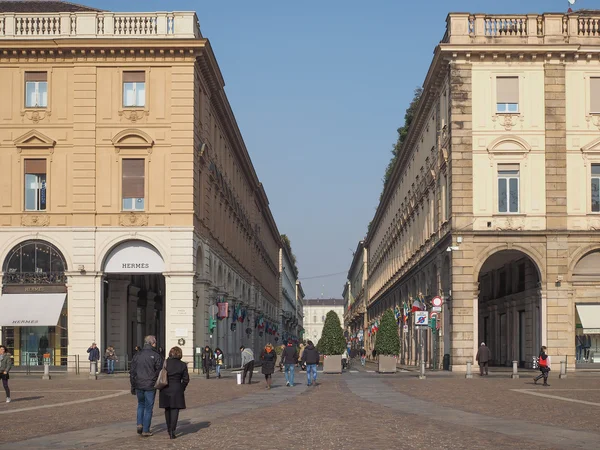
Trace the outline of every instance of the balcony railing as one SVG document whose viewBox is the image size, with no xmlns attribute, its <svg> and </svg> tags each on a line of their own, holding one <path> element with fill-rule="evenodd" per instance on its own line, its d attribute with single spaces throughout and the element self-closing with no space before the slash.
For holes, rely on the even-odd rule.
<svg viewBox="0 0 600 450">
<path fill-rule="evenodd" d="M 83 38 L 202 38 L 197 17 L 194 12 L 121 13 L 103 12 L 80 12 L 78 13 L 50 13 L 46 14 L 30 13 L 6 13 L 0 14 L 0 39 Z"/>
<path fill-rule="evenodd" d="M 539 15 L 535 14 L 521 15 L 494 15 L 459 13 L 450 13 L 447 19 L 447 29 L 441 43 L 458 44 L 524 44 L 547 44 L 568 43 L 575 44 L 582 43 L 600 45 L 600 11 L 578 11 L 573 13 L 566 14 L 550 13 Z"/>
</svg>

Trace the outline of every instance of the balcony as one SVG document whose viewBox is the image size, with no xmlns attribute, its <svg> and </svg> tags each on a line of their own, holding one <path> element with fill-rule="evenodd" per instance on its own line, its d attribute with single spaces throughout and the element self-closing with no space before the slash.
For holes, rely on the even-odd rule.
<svg viewBox="0 0 600 450">
<path fill-rule="evenodd" d="M 567 14 L 556 13 L 517 15 L 494 15 L 459 13 L 448 14 L 446 34 L 442 40 L 443 44 L 575 44 L 600 45 L 600 10 L 596 11 L 583 10 Z"/>
<path fill-rule="evenodd" d="M 155 39 L 166 38 L 185 39 L 202 38 L 197 17 L 194 12 L 121 13 L 103 12 L 84 12 L 70 13 L 6 13 L 0 14 L 0 39 L 32 39 L 83 38 L 136 38 Z"/>
</svg>

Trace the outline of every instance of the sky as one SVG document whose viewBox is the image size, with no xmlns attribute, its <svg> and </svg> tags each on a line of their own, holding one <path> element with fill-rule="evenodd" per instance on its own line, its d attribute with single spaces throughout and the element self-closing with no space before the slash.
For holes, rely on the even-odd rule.
<svg viewBox="0 0 600 450">
<path fill-rule="evenodd" d="M 349 267 L 358 242 L 365 237 L 368 224 L 374 216 L 383 185 L 382 179 L 407 108 L 416 87 L 422 85 L 436 46 L 445 33 L 445 18 L 450 11 L 493 14 L 567 12 L 568 0 L 506 0 L 499 2 L 484 0 L 438 0 L 420 1 L 398 0 L 310 0 L 300 1 L 270 0 L 154 1 L 79 0 L 83 4 L 113 11 L 197 11 L 202 35 L 210 40 L 226 83 L 225 90 L 257 173 L 265 188 L 279 232 L 289 236 L 296 258 L 306 298 L 341 298 Z M 576 8 L 600 9 L 600 0 L 577 0 Z"/>
</svg>

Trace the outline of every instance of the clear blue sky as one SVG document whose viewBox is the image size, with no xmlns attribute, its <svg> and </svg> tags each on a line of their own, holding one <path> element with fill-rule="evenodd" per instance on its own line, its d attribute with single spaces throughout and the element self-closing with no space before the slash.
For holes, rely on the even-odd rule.
<svg viewBox="0 0 600 450">
<path fill-rule="evenodd" d="M 341 296 L 354 249 L 366 233 L 367 225 L 374 215 L 382 187 L 382 178 L 407 107 L 412 97 L 414 88 L 422 83 L 432 58 L 433 49 L 445 33 L 445 19 L 449 11 L 497 13 L 566 12 L 568 0 L 505 0 L 501 2 L 478 0 L 432 0 L 428 1 L 390 0 L 320 0 L 294 1 L 278 0 L 148 1 L 80 0 L 84 4 L 114 11 L 197 10 L 202 32 L 211 42 L 226 83 L 226 91 L 258 175 L 265 187 L 280 232 L 289 235 L 302 278 L 345 272 L 334 276 L 302 280 L 307 298 Z M 577 0 L 577 8 L 598 8 L 598 0 Z"/>
</svg>

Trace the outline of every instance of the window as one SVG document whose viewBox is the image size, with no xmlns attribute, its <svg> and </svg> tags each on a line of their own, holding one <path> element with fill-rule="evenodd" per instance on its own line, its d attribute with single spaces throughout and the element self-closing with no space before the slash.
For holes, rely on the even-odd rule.
<svg viewBox="0 0 600 450">
<path fill-rule="evenodd" d="M 123 107 L 141 107 L 145 106 L 145 72 L 123 72 Z"/>
<path fill-rule="evenodd" d="M 145 159 L 123 159 L 122 164 L 122 192 L 123 210 L 133 211 L 136 210 L 145 210 L 145 205 L 144 193 L 145 181 L 144 173 L 145 171 Z"/>
<path fill-rule="evenodd" d="M 600 77 L 590 78 L 590 113 L 600 114 Z"/>
<path fill-rule="evenodd" d="M 497 113 L 519 113 L 518 103 L 519 105 L 519 82 L 518 77 L 497 77 L 496 82 L 497 86 Z"/>
<path fill-rule="evenodd" d="M 24 164 L 25 172 L 25 210 L 30 211 L 42 211 L 46 210 L 47 189 L 46 182 L 46 159 L 26 159 Z"/>
<path fill-rule="evenodd" d="M 43 108 L 47 107 L 48 99 L 48 93 L 47 72 L 25 72 L 25 106 L 33 108 Z"/>
<path fill-rule="evenodd" d="M 600 212 L 600 164 L 591 164 L 591 208 L 592 212 Z"/>
<path fill-rule="evenodd" d="M 498 164 L 498 213 L 519 213 L 519 164 Z"/>
</svg>

